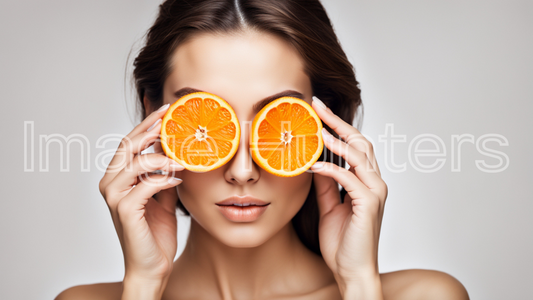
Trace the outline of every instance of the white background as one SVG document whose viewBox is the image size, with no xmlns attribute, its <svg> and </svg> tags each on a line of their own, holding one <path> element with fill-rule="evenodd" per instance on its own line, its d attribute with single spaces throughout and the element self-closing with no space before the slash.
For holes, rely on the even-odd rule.
<svg viewBox="0 0 533 300">
<path fill-rule="evenodd" d="M 383 225 L 380 253 L 380 267 L 383 272 L 408 268 L 422 268 L 442 270 L 458 278 L 467 288 L 472 299 L 533 299 L 533 258 L 532 193 L 533 166 L 531 137 L 533 102 L 533 1 L 356 1 L 326 0 L 324 4 L 361 84 L 365 109 L 363 133 L 374 140 L 377 156 L 390 191 Z M 73 285 L 121 280 L 123 275 L 122 253 L 107 208 L 97 188 L 102 172 L 97 169 L 96 156 L 112 147 L 96 148 L 97 139 L 106 134 L 127 134 L 134 125 L 133 97 L 124 84 L 128 53 L 139 48 L 141 39 L 157 13 L 159 1 L 25 1 L 5 0 L 0 3 L 0 63 L 2 150 L 0 158 L 2 202 L 0 213 L 0 299 L 51 299 L 62 290 Z M 80 145 L 73 145 L 70 172 L 61 172 L 57 145 L 51 147 L 49 172 L 39 172 L 38 142 L 41 134 L 82 134 L 88 137 L 90 152 L 90 172 L 81 172 Z M 482 154 L 471 144 L 463 144 L 461 172 L 451 172 L 451 136 L 471 133 L 476 139 L 485 134 L 498 134 L 508 139 L 508 147 L 489 142 L 486 147 L 507 154 L 510 166 L 498 173 L 486 173 L 476 167 L 476 159 L 494 165 L 498 160 Z M 438 135 L 446 147 L 446 162 L 440 170 L 429 174 L 417 171 L 409 161 L 408 145 L 418 134 Z M 378 141 L 388 123 L 392 123 L 396 134 L 405 136 L 407 142 L 396 144 L 393 161 L 397 164 L 407 163 L 405 172 L 393 173 L 385 167 L 384 143 Z M 24 172 L 24 121 L 34 121 L 34 172 Z M 187 233 L 187 219 L 180 219 L 180 251 Z"/>
</svg>

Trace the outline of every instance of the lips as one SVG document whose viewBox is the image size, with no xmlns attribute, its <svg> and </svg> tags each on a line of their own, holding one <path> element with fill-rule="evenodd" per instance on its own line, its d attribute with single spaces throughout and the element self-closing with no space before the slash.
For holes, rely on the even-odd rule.
<svg viewBox="0 0 533 300">
<path fill-rule="evenodd" d="M 266 210 L 270 203 L 266 202 L 250 196 L 238 196 L 234 195 L 222 201 L 216 203 L 219 210 L 229 221 L 236 222 L 251 222 L 257 220 Z"/>
<path fill-rule="evenodd" d="M 228 198 L 222 201 L 216 203 L 217 205 L 222 206 L 234 205 L 241 206 L 250 206 L 248 205 L 263 206 L 271 204 L 269 203 L 250 196 L 239 196 L 235 195 Z"/>
</svg>

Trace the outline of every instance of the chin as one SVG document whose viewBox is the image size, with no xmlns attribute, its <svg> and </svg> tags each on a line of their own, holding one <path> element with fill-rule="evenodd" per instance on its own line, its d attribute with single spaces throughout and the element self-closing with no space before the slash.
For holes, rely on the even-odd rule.
<svg viewBox="0 0 533 300">
<path fill-rule="evenodd" d="M 262 228 L 256 225 L 252 225 L 248 223 L 237 223 L 230 225 L 230 228 L 225 227 L 220 227 L 213 232 L 212 235 L 222 243 L 229 247 L 238 248 L 250 248 L 257 247 L 263 244 L 271 238 L 274 232 L 270 232 L 267 228 Z"/>
</svg>

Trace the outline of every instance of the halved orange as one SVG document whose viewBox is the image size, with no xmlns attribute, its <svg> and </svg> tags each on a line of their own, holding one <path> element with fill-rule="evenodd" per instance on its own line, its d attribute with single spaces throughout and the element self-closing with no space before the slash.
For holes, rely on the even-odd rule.
<svg viewBox="0 0 533 300">
<path fill-rule="evenodd" d="M 170 106 L 162 121 L 161 138 L 161 145 L 166 155 L 182 165 L 188 170 L 202 172 L 214 170 L 229 161 L 237 151 L 240 139 L 240 126 L 234 111 L 226 101 L 215 95 L 204 92 L 195 92 L 183 96 Z"/>
<path fill-rule="evenodd" d="M 276 176 L 287 177 L 296 176 L 304 172 L 317 161 L 323 151 L 323 141 L 321 133 L 322 125 L 320 118 L 308 103 L 300 99 L 292 97 L 282 97 L 267 104 L 255 117 L 252 123 L 252 130 L 250 134 L 250 148 L 253 160 L 261 167 Z"/>
</svg>

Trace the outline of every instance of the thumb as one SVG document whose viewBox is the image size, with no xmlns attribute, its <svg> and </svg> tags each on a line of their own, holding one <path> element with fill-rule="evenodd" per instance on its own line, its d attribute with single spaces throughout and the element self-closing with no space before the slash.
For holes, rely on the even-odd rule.
<svg viewBox="0 0 533 300">
<path fill-rule="evenodd" d="M 326 176 L 321 175 L 313 172 L 313 180 L 315 188 L 316 195 L 320 218 L 331 211 L 336 205 L 340 204 L 340 194 L 338 188 L 337 182 L 331 178 Z"/>
</svg>

